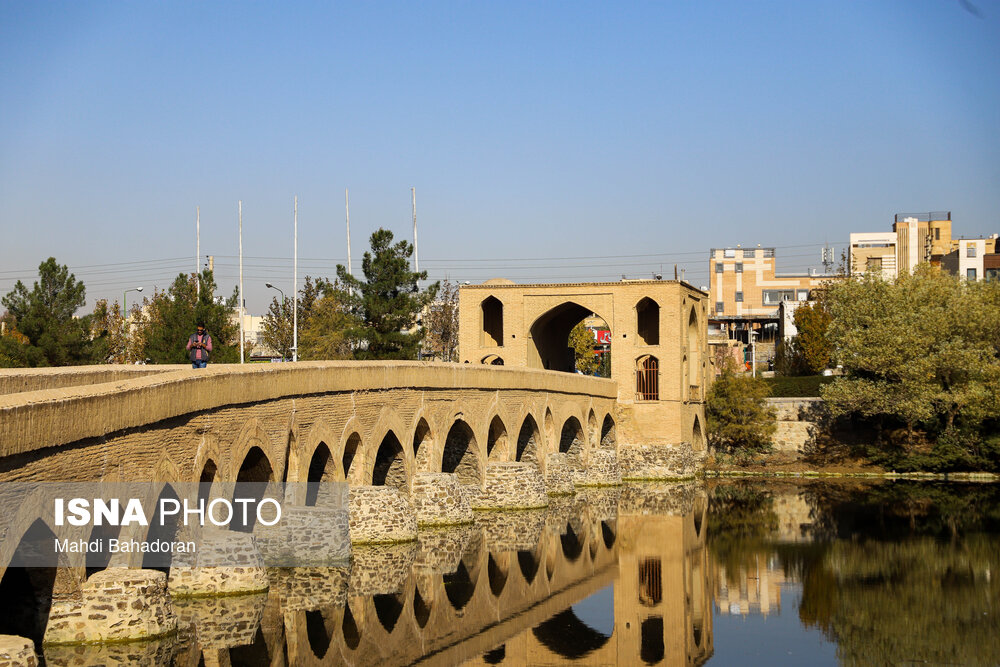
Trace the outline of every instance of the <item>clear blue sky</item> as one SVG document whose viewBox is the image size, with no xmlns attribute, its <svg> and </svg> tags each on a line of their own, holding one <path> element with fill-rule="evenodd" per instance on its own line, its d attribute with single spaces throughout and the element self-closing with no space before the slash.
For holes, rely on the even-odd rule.
<svg viewBox="0 0 1000 667">
<path fill-rule="evenodd" d="M 299 195 L 300 273 L 333 276 L 333 264 L 345 261 L 344 188 L 350 187 L 354 265 L 379 225 L 411 237 L 410 186 L 416 186 L 421 265 L 435 277 L 477 281 L 493 276 L 542 281 L 639 277 L 680 264 L 694 284 L 707 284 L 708 248 L 739 244 L 778 245 L 779 270 L 816 266 L 823 241 L 842 249 L 850 231 L 889 230 L 893 213 L 951 209 L 957 235 L 978 236 L 1000 231 L 1000 4 L 983 0 L 907 0 L 876 2 L 460 3 L 356 3 L 0 2 L 0 294 L 18 278 L 32 280 L 39 261 L 53 255 L 87 283 L 89 300 L 120 297 L 123 286 L 165 287 L 177 272 L 194 268 L 194 207 L 201 206 L 202 253 L 217 255 L 217 274 L 227 294 L 236 279 L 237 200 L 244 200 L 244 251 L 248 258 L 245 274 L 249 310 L 262 313 L 267 299 L 264 280 L 291 287 L 292 197 Z"/>
</svg>

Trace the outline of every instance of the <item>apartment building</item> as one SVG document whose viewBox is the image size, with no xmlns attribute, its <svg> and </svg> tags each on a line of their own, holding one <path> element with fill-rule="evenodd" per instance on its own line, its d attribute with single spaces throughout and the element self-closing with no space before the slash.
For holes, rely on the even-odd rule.
<svg viewBox="0 0 1000 667">
<path fill-rule="evenodd" d="M 801 302 L 809 300 L 811 291 L 837 276 L 815 273 L 778 273 L 776 269 L 776 254 L 774 248 L 745 248 L 738 246 L 734 248 L 712 249 L 710 253 L 710 323 L 714 328 L 732 332 L 758 330 L 764 340 L 773 338 L 777 331 L 780 303 L 787 301 Z"/>
<path fill-rule="evenodd" d="M 895 215 L 891 232 L 855 233 L 850 234 L 849 264 L 852 275 L 859 275 L 871 270 L 879 271 L 884 278 L 892 279 L 903 273 L 911 273 L 918 264 L 925 262 L 970 279 L 984 279 L 986 267 L 983 259 L 996 252 L 996 235 L 986 238 L 974 239 L 954 238 L 950 210 L 924 213 L 901 213 Z"/>
</svg>

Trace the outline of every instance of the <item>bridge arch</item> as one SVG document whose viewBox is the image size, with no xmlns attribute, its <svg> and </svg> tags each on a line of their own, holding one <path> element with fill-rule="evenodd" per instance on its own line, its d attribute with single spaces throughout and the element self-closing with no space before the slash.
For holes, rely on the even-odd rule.
<svg viewBox="0 0 1000 667">
<path fill-rule="evenodd" d="M 558 446 L 558 451 L 567 454 L 570 458 L 582 461 L 586 444 L 586 439 L 582 425 L 577 417 L 571 415 L 564 422 L 561 431 Z"/>
<path fill-rule="evenodd" d="M 514 460 L 519 461 L 532 462 L 538 465 L 542 449 L 541 436 L 535 417 L 529 412 L 523 417 L 518 433 Z"/>
<path fill-rule="evenodd" d="M 487 460 L 493 462 L 501 462 L 510 460 L 510 449 L 508 433 L 503 419 L 497 414 L 492 419 L 489 424 L 486 450 Z"/>
<path fill-rule="evenodd" d="M 412 447 L 404 446 L 403 442 L 408 442 L 410 431 L 393 409 L 386 407 L 382 411 L 372 432 L 373 436 L 367 449 L 366 456 L 364 483 L 377 485 L 386 484 L 398 488 L 402 491 L 408 491 L 412 482 L 414 460 Z"/>
<path fill-rule="evenodd" d="M 528 367 L 573 372 L 576 364 L 568 347 L 569 334 L 576 325 L 592 314 L 598 315 L 610 327 L 611 320 L 599 310 L 598 300 L 582 297 L 575 300 L 568 300 L 551 308 L 535 319 L 529 328 L 529 339 L 527 363 Z"/>
<path fill-rule="evenodd" d="M 427 418 L 421 415 L 417 420 L 413 430 L 412 447 L 415 465 L 416 472 L 431 472 L 431 463 L 435 446 L 434 443 L 434 433 Z"/>
<path fill-rule="evenodd" d="M 359 485 L 364 484 L 365 467 L 364 458 L 364 447 L 362 439 L 357 430 L 348 429 L 341 442 L 341 468 L 346 480 L 351 484 Z"/>
<path fill-rule="evenodd" d="M 473 428 L 463 419 L 459 416 L 453 422 L 446 435 L 442 452 L 440 467 L 441 472 L 456 474 L 460 482 L 464 485 L 475 485 L 482 486 L 484 479 L 484 465 L 482 461 L 482 455 Z"/>
<path fill-rule="evenodd" d="M 602 424 L 599 443 L 601 448 L 612 449 L 617 449 L 616 426 L 615 421 L 610 413 L 605 415 Z"/>
<path fill-rule="evenodd" d="M 267 432 L 263 427 L 259 419 L 252 416 L 244 425 L 236 439 L 231 452 L 230 470 L 227 476 L 229 480 L 238 481 L 240 470 L 247 456 L 252 449 L 258 448 L 265 456 L 272 472 L 271 480 L 280 479 L 284 469 L 283 454 L 278 451 Z"/>
</svg>

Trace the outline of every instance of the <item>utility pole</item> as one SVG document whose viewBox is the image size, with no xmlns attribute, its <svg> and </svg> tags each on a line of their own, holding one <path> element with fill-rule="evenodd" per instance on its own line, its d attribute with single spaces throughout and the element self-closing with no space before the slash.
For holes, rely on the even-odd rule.
<svg viewBox="0 0 1000 667">
<path fill-rule="evenodd" d="M 200 219 L 200 206 L 196 206 L 196 261 L 195 266 L 196 294 L 200 299 Z"/>
<path fill-rule="evenodd" d="M 349 204 L 349 190 L 345 187 L 345 206 L 346 218 L 347 240 L 347 271 L 348 275 L 353 276 L 351 261 L 351 246 L 350 227 Z M 349 293 L 353 295 L 353 287 L 349 285 Z"/>
<path fill-rule="evenodd" d="M 242 232 L 242 201 L 239 200 L 238 205 L 239 227 L 239 302 L 238 306 L 240 363 L 244 364 L 244 340 L 245 336 L 244 327 L 243 307 L 244 303 L 243 280 L 243 255 Z"/>
<path fill-rule="evenodd" d="M 295 196 L 293 205 L 294 235 L 293 264 L 293 333 L 292 362 L 297 361 L 297 196 Z"/>
<path fill-rule="evenodd" d="M 413 226 L 414 250 L 414 271 L 419 273 L 418 253 L 417 232 L 417 219 L 416 214 L 415 191 L 415 187 L 411 187 L 412 210 Z"/>
</svg>

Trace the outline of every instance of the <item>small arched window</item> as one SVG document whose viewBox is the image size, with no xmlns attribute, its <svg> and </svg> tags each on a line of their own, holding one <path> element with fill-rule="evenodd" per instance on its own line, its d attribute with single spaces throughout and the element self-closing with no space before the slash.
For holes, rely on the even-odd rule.
<svg viewBox="0 0 1000 667">
<path fill-rule="evenodd" d="M 637 326 L 637 332 L 640 339 L 644 345 L 659 345 L 659 305 L 653 300 L 647 297 L 641 300 L 636 306 Z"/>
<path fill-rule="evenodd" d="M 503 305 L 495 296 L 489 296 L 481 303 L 482 327 L 482 347 L 503 347 Z"/>
<path fill-rule="evenodd" d="M 652 356 L 645 356 L 637 359 L 636 378 L 636 400 L 643 401 L 652 401 L 659 400 L 658 383 L 659 370 L 657 357 Z"/>
</svg>

